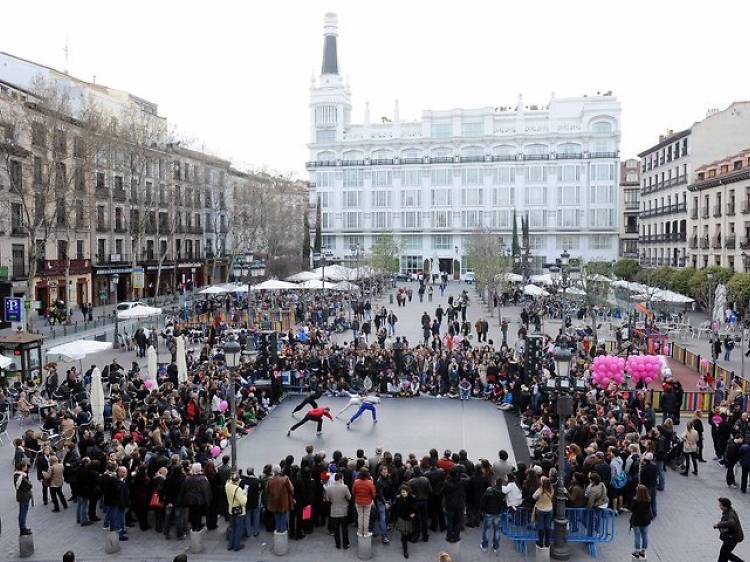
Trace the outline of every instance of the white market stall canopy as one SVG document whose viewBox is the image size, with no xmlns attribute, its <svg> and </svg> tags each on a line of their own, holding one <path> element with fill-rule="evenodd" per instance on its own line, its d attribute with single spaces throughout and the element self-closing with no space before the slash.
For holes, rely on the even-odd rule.
<svg viewBox="0 0 750 562">
<path fill-rule="evenodd" d="M 672 291 L 655 288 L 649 288 L 649 290 L 642 294 L 633 295 L 630 300 L 644 302 L 658 302 L 678 304 L 690 304 L 694 302 L 694 299 Z"/>
<path fill-rule="evenodd" d="M 523 293 L 527 295 L 534 296 L 549 296 L 549 293 L 545 290 L 535 285 L 530 284 L 523 287 Z"/>
<path fill-rule="evenodd" d="M 209 286 L 199 291 L 199 294 L 208 295 L 223 294 L 227 292 L 225 288 L 218 286 Z"/>
<path fill-rule="evenodd" d="M 145 318 L 156 316 L 162 314 L 162 309 L 157 307 L 143 306 L 135 306 L 130 309 L 118 312 L 117 317 L 122 320 Z"/>
<path fill-rule="evenodd" d="M 299 289 L 298 285 L 284 281 L 276 279 L 270 279 L 252 287 L 252 290 L 258 291 L 273 290 L 286 290 Z"/>
<path fill-rule="evenodd" d="M 300 283 L 294 287 L 309 290 L 336 289 L 336 285 L 330 282 L 326 282 L 319 280 L 311 280 Z"/>
<path fill-rule="evenodd" d="M 496 276 L 496 280 L 509 282 L 512 283 L 518 283 L 523 281 L 523 277 L 521 275 L 513 273 L 504 273 Z"/>
<path fill-rule="evenodd" d="M 4 369 L 11 365 L 13 362 L 13 360 L 5 356 L 0 355 L 0 369 Z"/>
<path fill-rule="evenodd" d="M 92 340 L 79 340 L 54 347 L 48 350 L 46 354 L 60 355 L 66 361 L 74 361 L 81 360 L 88 355 L 111 349 L 113 346 L 112 342 L 104 342 Z"/>
<path fill-rule="evenodd" d="M 295 282 L 295 283 L 322 279 L 322 273 L 317 272 L 313 271 L 302 271 L 286 278 L 285 280 L 289 282 Z"/>
<path fill-rule="evenodd" d="M 339 282 L 337 281 L 353 280 L 357 278 L 357 270 L 336 264 L 324 267 L 317 268 L 312 272 L 319 274 L 321 279 L 324 275 L 325 280 Z"/>
<path fill-rule="evenodd" d="M 563 293 L 565 294 L 572 295 L 586 295 L 586 291 L 580 288 L 576 287 L 569 287 L 565 289 L 564 289 Z"/>
<path fill-rule="evenodd" d="M 343 281 L 335 284 L 333 287 L 335 290 L 344 291 L 357 291 L 360 287 L 357 285 L 348 281 Z"/>
<path fill-rule="evenodd" d="M 553 285 L 554 283 L 551 274 L 547 273 L 545 274 L 533 275 L 528 279 L 533 283 L 547 285 Z"/>
</svg>

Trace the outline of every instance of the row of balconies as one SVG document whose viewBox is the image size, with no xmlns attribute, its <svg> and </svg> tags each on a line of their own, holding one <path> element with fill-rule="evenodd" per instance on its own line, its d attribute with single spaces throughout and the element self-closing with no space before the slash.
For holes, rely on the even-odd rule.
<svg viewBox="0 0 750 562">
<path fill-rule="evenodd" d="M 663 190 L 672 187 L 687 183 L 687 176 L 684 174 L 667 180 L 641 188 L 641 194 L 647 194 Z"/>
<path fill-rule="evenodd" d="M 692 249 L 709 249 L 709 247 L 716 249 L 726 248 L 727 249 L 736 249 L 737 245 L 737 238 L 735 234 L 728 234 L 722 241 L 722 236 L 718 235 L 711 237 L 708 235 L 692 235 L 689 241 L 689 247 Z M 750 248 L 750 238 L 744 237 L 739 240 L 739 247 L 742 249 L 746 249 Z"/>
<path fill-rule="evenodd" d="M 673 258 L 665 257 L 647 257 L 642 254 L 639 258 L 639 262 L 641 266 L 650 267 L 670 266 L 673 267 L 684 267 L 686 263 L 686 258 L 684 257 Z"/>
<path fill-rule="evenodd" d="M 686 240 L 686 232 L 674 232 L 672 233 L 665 233 L 641 235 L 639 238 L 639 243 L 647 243 L 670 242 L 680 242 Z"/>
<path fill-rule="evenodd" d="M 664 215 L 685 212 L 687 209 L 686 202 L 676 203 L 644 210 L 639 213 L 639 218 L 645 218 Z"/>
<path fill-rule="evenodd" d="M 354 160 L 333 160 L 311 161 L 306 162 L 306 168 L 344 167 L 359 166 L 426 164 L 443 164 L 506 161 L 535 161 L 573 159 L 610 159 L 619 157 L 619 151 L 609 152 L 557 153 L 498 155 L 452 156 L 446 156 L 411 158 L 374 159 Z"/>
<path fill-rule="evenodd" d="M 182 251 L 179 253 L 167 252 L 165 262 L 184 261 L 191 261 L 205 259 L 212 259 L 217 255 L 213 252 L 189 251 Z M 102 266 L 114 264 L 128 264 L 133 263 L 133 255 L 129 253 L 117 254 L 104 254 L 96 253 L 93 262 L 95 266 Z M 147 250 L 136 254 L 136 263 L 143 262 L 151 262 L 161 259 L 162 255 L 156 250 L 151 251 Z M 90 260 L 84 260 L 90 264 Z"/>
<path fill-rule="evenodd" d="M 176 197 L 173 202 L 178 206 L 188 207 L 197 209 L 201 208 L 212 209 L 214 208 L 210 202 L 202 207 L 199 200 L 180 197 Z M 122 189 L 115 189 L 111 191 L 111 200 L 119 202 L 124 202 L 128 201 L 128 194 L 126 190 Z M 110 189 L 106 188 L 95 188 L 95 197 L 99 200 L 110 200 Z M 172 203 L 167 197 L 159 197 L 158 206 L 166 206 Z M 131 203 L 138 203 L 138 196 L 131 192 L 129 199 Z M 153 198 L 146 198 L 145 203 L 147 205 L 157 204 Z M 221 210 L 226 210 L 226 203 L 220 201 L 217 207 Z"/>
<path fill-rule="evenodd" d="M 736 212 L 736 205 L 734 201 L 729 201 L 723 209 L 721 204 L 714 204 L 713 208 L 711 213 L 708 207 L 704 207 L 699 211 L 699 207 L 693 207 L 691 210 L 690 217 L 692 220 L 696 220 L 700 217 L 704 219 L 707 219 L 711 217 L 718 218 L 722 216 L 722 211 L 727 216 L 735 216 Z M 742 202 L 741 209 L 741 214 L 750 214 L 750 199 L 749 199 Z"/>
</svg>

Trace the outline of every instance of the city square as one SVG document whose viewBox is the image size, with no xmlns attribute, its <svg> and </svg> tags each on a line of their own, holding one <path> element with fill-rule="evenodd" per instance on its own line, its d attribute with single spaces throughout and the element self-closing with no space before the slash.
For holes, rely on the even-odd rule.
<svg viewBox="0 0 750 562">
<path fill-rule="evenodd" d="M 0 189 L 5 193 L 0 220 L 0 464 L 6 467 L 0 493 L 0 551 L 4 559 L 50 561 L 401 560 L 449 562 L 581 560 L 740 561 L 747 558 L 747 484 L 750 474 L 750 315 L 750 101 L 726 54 L 741 48 L 740 16 L 709 33 L 724 85 L 698 80 L 688 94 L 671 81 L 656 92 L 648 48 L 637 41 L 642 22 L 635 12 L 582 0 L 577 17 L 572 6 L 551 5 L 535 31 L 507 23 L 532 17 L 525 6 L 393 6 L 386 9 L 318 2 L 209 8 L 188 2 L 181 13 L 150 5 L 149 17 L 175 17 L 155 47 L 117 45 L 96 28 L 112 10 L 93 15 L 75 1 L 68 13 L 50 5 L 37 34 L 12 30 L 0 43 Z M 652 8 L 651 20 L 703 26 L 709 8 L 666 3 Z M 706 51 L 693 44 L 669 62 L 686 77 Z M 525 51 L 487 73 L 479 55 L 510 52 L 521 44 Z M 582 65 L 565 56 L 579 49 L 589 57 Z"/>
</svg>

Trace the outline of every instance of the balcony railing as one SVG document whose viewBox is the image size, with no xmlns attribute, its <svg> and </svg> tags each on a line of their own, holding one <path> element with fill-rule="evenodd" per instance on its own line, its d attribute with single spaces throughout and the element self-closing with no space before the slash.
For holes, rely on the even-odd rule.
<svg viewBox="0 0 750 562">
<path fill-rule="evenodd" d="M 740 248 L 743 249 L 750 249 L 750 238 L 747 237 L 743 237 L 740 241 Z"/>
<path fill-rule="evenodd" d="M 641 218 L 645 218 L 683 212 L 687 209 L 685 201 L 681 203 L 675 203 L 670 205 L 666 205 L 645 210 L 640 212 L 639 215 Z"/>
<path fill-rule="evenodd" d="M 698 247 L 698 236 L 692 236 L 690 239 L 689 243 L 689 247 L 692 249 L 697 249 Z"/>
<path fill-rule="evenodd" d="M 698 219 L 699 211 L 697 207 L 695 207 L 691 209 L 691 213 L 690 216 L 691 220 L 696 220 Z"/>
<path fill-rule="evenodd" d="M 460 162 L 465 163 L 479 162 L 483 162 L 486 161 L 486 157 L 483 155 L 479 155 L 475 156 L 464 156 L 460 157 Z"/>
<path fill-rule="evenodd" d="M 625 201 L 624 203 L 624 207 L 626 211 L 638 211 L 639 207 L 639 202 L 637 201 Z"/>
<path fill-rule="evenodd" d="M 702 236 L 700 240 L 700 248 L 703 249 L 708 249 L 709 247 L 709 237 L 707 236 Z"/>
<path fill-rule="evenodd" d="M 11 226 L 11 237 L 24 237 L 28 235 L 28 230 L 25 226 L 16 224 Z"/>
<path fill-rule="evenodd" d="M 123 263 L 131 263 L 131 254 L 103 254 L 97 253 L 94 257 L 94 261 L 95 265 L 105 265 Z"/>
<path fill-rule="evenodd" d="M 523 157 L 524 160 L 536 161 L 543 160 L 549 160 L 549 154 L 547 153 L 545 154 L 524 154 Z"/>
<path fill-rule="evenodd" d="M 95 197 L 98 199 L 109 199 L 110 193 L 108 188 L 104 187 L 97 187 L 95 190 Z"/>
<path fill-rule="evenodd" d="M 590 155 L 591 158 L 616 158 L 618 157 L 618 153 L 616 152 L 591 152 Z"/>
<path fill-rule="evenodd" d="M 128 229 L 126 225 L 122 223 L 118 223 L 120 224 L 115 224 L 114 228 L 114 232 L 117 233 L 121 233 L 123 234 L 128 232 Z"/>
<path fill-rule="evenodd" d="M 38 267 L 38 274 L 55 275 L 63 275 L 68 265 L 66 259 L 60 259 L 58 260 L 39 260 Z M 88 259 L 71 259 L 69 265 L 71 274 L 84 274 L 89 272 L 91 265 L 91 261 Z"/>
<path fill-rule="evenodd" d="M 731 235 L 726 238 L 725 243 L 725 247 L 728 249 L 735 249 L 736 247 L 736 237 L 733 235 Z"/>
<path fill-rule="evenodd" d="M 578 152 L 579 153 L 572 153 L 569 152 L 565 153 L 557 153 L 556 155 L 556 159 L 560 160 L 569 159 L 581 159 L 582 157 L 582 153 Z"/>
<path fill-rule="evenodd" d="M 701 215 L 703 219 L 708 219 L 710 215 L 709 208 L 708 209 L 707 207 L 702 209 L 702 213 Z"/>
<path fill-rule="evenodd" d="M 97 222 L 96 228 L 97 232 L 109 232 L 110 230 L 110 226 L 106 223 L 101 222 Z"/>
<path fill-rule="evenodd" d="M 442 156 L 438 157 L 431 157 L 430 160 L 431 163 L 453 163 L 454 161 L 454 157 L 450 156 Z"/>
<path fill-rule="evenodd" d="M 113 200 L 122 202 L 126 201 L 127 195 L 125 190 L 121 190 L 115 189 L 113 192 L 112 196 Z"/>
<path fill-rule="evenodd" d="M 657 234 L 643 235 L 639 237 L 639 242 L 642 243 L 673 242 L 682 242 L 686 241 L 686 233 L 682 232 L 675 232 L 671 233 L 663 233 Z"/>
<path fill-rule="evenodd" d="M 687 183 L 687 176 L 683 174 L 683 175 L 672 178 L 659 183 L 652 184 L 641 189 L 641 194 L 646 194 L 659 191 L 665 189 L 679 185 Z"/>
<path fill-rule="evenodd" d="M 625 230 L 625 234 L 638 234 L 638 230 L 637 226 L 633 226 L 635 227 L 626 227 Z"/>
<path fill-rule="evenodd" d="M 720 236 L 718 236 L 713 238 L 712 243 L 712 248 L 715 249 L 720 249 L 722 246 L 722 240 Z"/>
</svg>

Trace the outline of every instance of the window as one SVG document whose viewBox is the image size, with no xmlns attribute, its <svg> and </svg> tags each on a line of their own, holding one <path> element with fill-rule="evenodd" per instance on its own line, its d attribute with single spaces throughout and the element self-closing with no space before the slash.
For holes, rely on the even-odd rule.
<svg viewBox="0 0 750 562">
<path fill-rule="evenodd" d="M 541 250 L 545 248 L 545 237 L 540 235 L 529 235 L 529 249 L 533 251 L 534 250 Z"/>
<path fill-rule="evenodd" d="M 432 248 L 435 250 L 450 250 L 452 243 L 452 236 L 445 234 L 432 235 Z"/>
<path fill-rule="evenodd" d="M 407 273 L 417 273 L 423 271 L 423 259 L 421 255 L 415 256 L 405 256 L 402 258 L 401 265 L 402 272 Z"/>
<path fill-rule="evenodd" d="M 492 227 L 495 228 L 508 229 L 512 227 L 512 210 L 497 210 L 492 212 Z"/>
<path fill-rule="evenodd" d="M 603 121 L 593 123 L 592 128 L 592 132 L 597 133 L 612 133 L 612 126 L 609 122 Z"/>
<path fill-rule="evenodd" d="M 637 183 L 638 181 L 638 174 L 636 173 L 631 173 L 633 172 L 626 174 L 626 182 L 631 183 Z"/>
<path fill-rule="evenodd" d="M 452 123 L 449 121 L 433 121 L 431 127 L 431 136 L 434 138 L 448 138 L 452 136 Z"/>
<path fill-rule="evenodd" d="M 360 228 L 361 218 L 361 213 L 357 212 L 344 212 L 344 228 L 351 229 L 356 229 Z"/>
<path fill-rule="evenodd" d="M 404 186 L 421 186 L 421 179 L 420 170 L 414 169 L 407 170 L 402 170 L 401 183 Z"/>
<path fill-rule="evenodd" d="M 499 188 L 495 188 L 492 190 L 493 196 L 493 200 L 492 202 L 493 206 L 512 206 L 514 203 L 514 188 L 509 187 Z"/>
<path fill-rule="evenodd" d="M 461 192 L 462 205 L 475 206 L 481 206 L 483 203 L 483 188 L 463 188 Z"/>
<path fill-rule="evenodd" d="M 33 160 L 33 181 L 35 186 L 41 186 L 43 182 L 43 169 L 42 158 L 35 156 Z"/>
<path fill-rule="evenodd" d="M 335 185 L 335 181 L 334 172 L 316 172 L 315 178 L 317 187 L 332 187 Z"/>
<path fill-rule="evenodd" d="M 392 171 L 373 171 L 372 174 L 372 179 L 371 183 L 373 187 L 388 187 L 392 185 Z"/>
<path fill-rule="evenodd" d="M 21 203 L 11 203 L 11 225 L 13 230 L 18 230 L 22 228 L 23 224 L 23 211 Z"/>
<path fill-rule="evenodd" d="M 610 227 L 614 225 L 614 209 L 590 209 L 590 227 Z"/>
<path fill-rule="evenodd" d="M 452 171 L 447 168 L 439 168 L 437 169 L 432 169 L 431 174 L 431 182 L 433 186 L 447 186 L 452 185 Z"/>
<path fill-rule="evenodd" d="M 372 212 L 372 228 L 377 229 L 391 229 L 391 213 L 384 211 Z"/>
<path fill-rule="evenodd" d="M 540 183 L 545 182 L 547 178 L 546 169 L 544 166 L 529 166 L 525 168 L 525 181 L 527 184 Z"/>
<path fill-rule="evenodd" d="M 561 209 L 557 211 L 558 215 L 558 226 L 565 228 L 581 227 L 581 214 L 583 211 L 573 208 L 575 209 Z"/>
<path fill-rule="evenodd" d="M 46 143 L 46 131 L 44 125 L 41 123 L 32 123 L 32 145 L 37 146 L 43 147 Z"/>
<path fill-rule="evenodd" d="M 478 210 L 470 210 L 461 212 L 462 220 L 462 227 L 469 229 L 480 228 L 482 225 L 482 211 Z"/>
<path fill-rule="evenodd" d="M 343 187 L 363 187 L 363 172 L 355 169 L 356 170 L 344 170 L 343 175 Z"/>
<path fill-rule="evenodd" d="M 563 182 L 576 182 L 580 180 L 580 167 L 576 165 L 564 165 L 560 167 L 559 180 Z"/>
<path fill-rule="evenodd" d="M 402 228 L 412 229 L 421 228 L 421 211 L 401 211 L 401 224 Z"/>
<path fill-rule="evenodd" d="M 483 176 L 481 168 L 464 168 L 462 171 L 462 184 L 466 186 L 483 185 Z"/>
<path fill-rule="evenodd" d="M 333 213 L 320 213 L 320 228 L 333 228 Z"/>
<path fill-rule="evenodd" d="M 480 119 L 478 120 L 464 120 L 462 124 L 462 136 L 467 137 L 471 137 L 482 136 L 484 133 L 484 122 Z"/>
<path fill-rule="evenodd" d="M 545 211 L 541 209 L 536 209 L 528 211 L 529 228 L 536 228 L 536 229 L 545 227 Z"/>
<path fill-rule="evenodd" d="M 323 235 L 321 239 L 321 244 L 322 248 L 327 249 L 336 249 L 336 237 L 329 235 Z"/>
<path fill-rule="evenodd" d="M 452 225 L 452 211 L 432 211 L 432 223 L 433 228 L 450 228 Z"/>
<path fill-rule="evenodd" d="M 452 204 L 452 191 L 449 189 L 432 189 L 431 192 L 431 206 L 436 207 L 450 207 Z"/>
<path fill-rule="evenodd" d="M 515 168 L 511 167 L 501 167 L 493 169 L 493 183 L 500 185 L 510 185 L 515 183 Z"/>
<path fill-rule="evenodd" d="M 383 208 L 392 206 L 392 191 L 379 190 L 371 192 L 372 200 L 372 208 Z"/>
<path fill-rule="evenodd" d="M 422 236 L 402 236 L 400 241 L 402 250 L 421 250 L 423 245 L 422 244 Z"/>
<path fill-rule="evenodd" d="M 418 190 L 401 190 L 401 207 L 417 207 L 421 206 L 421 192 Z"/>
<path fill-rule="evenodd" d="M 342 191 L 342 202 L 344 208 L 358 208 L 360 205 L 360 199 L 361 191 Z"/>
<path fill-rule="evenodd" d="M 600 250 L 609 249 L 612 247 L 612 238 L 607 235 L 591 235 L 589 239 L 590 249 Z"/>
<path fill-rule="evenodd" d="M 580 204 L 580 186 L 558 186 L 558 204 L 562 206 L 576 206 Z"/>
<path fill-rule="evenodd" d="M 336 138 L 336 132 L 334 128 L 329 130 L 316 130 L 316 142 L 319 143 L 335 142 Z"/>
<path fill-rule="evenodd" d="M 569 143 L 563 144 L 558 146 L 557 153 L 559 155 L 566 155 L 571 156 L 576 155 L 580 155 L 582 151 L 581 147 L 582 146 L 578 144 Z"/>
<path fill-rule="evenodd" d="M 544 187 L 529 187 L 525 189 L 526 201 L 526 205 L 531 206 L 547 205 L 547 189 Z"/>
<path fill-rule="evenodd" d="M 590 186 L 590 203 L 598 205 L 603 204 L 612 204 L 614 201 L 614 186 L 609 185 L 598 185 L 596 186 Z"/>
<path fill-rule="evenodd" d="M 615 180 L 615 169 L 614 164 L 591 164 L 591 181 L 600 181 Z"/>
<path fill-rule="evenodd" d="M 557 236 L 557 249 L 562 250 L 578 250 L 580 245 L 578 236 L 567 235 Z"/>
</svg>

